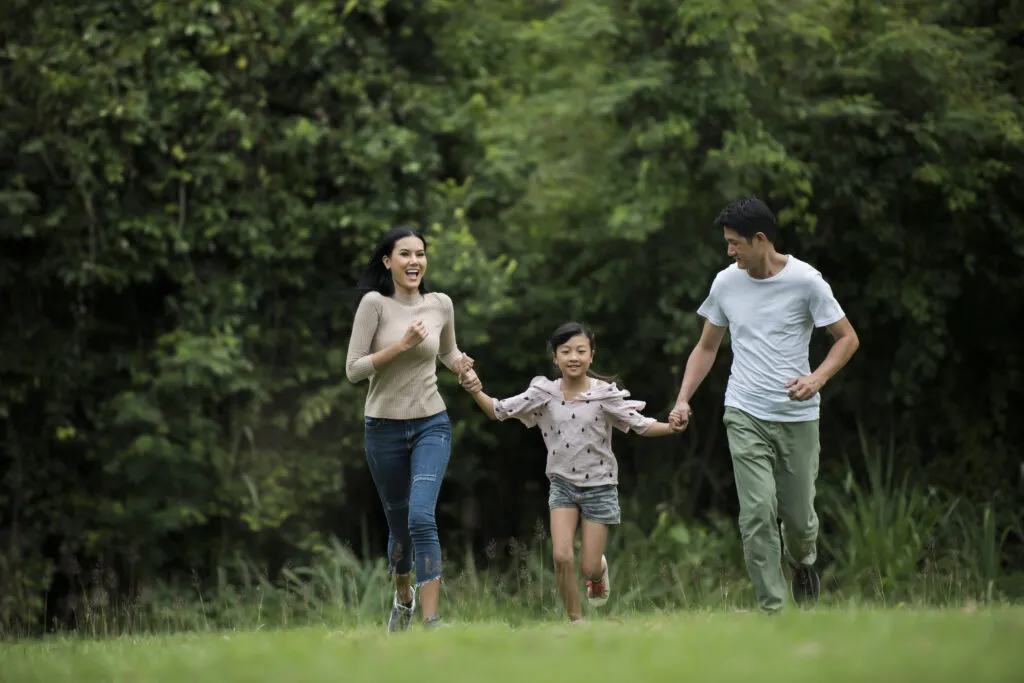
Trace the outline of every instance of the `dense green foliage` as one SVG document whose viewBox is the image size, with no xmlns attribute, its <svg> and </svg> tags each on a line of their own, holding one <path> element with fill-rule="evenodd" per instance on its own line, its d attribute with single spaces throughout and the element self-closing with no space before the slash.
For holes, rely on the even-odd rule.
<svg viewBox="0 0 1024 683">
<path fill-rule="evenodd" d="M 823 271 L 861 336 L 861 350 L 823 394 L 825 556 L 853 584 L 884 593 L 916 574 L 938 542 L 957 571 L 970 564 L 975 597 L 991 594 L 994 579 L 1022 569 L 1020 384 L 1024 381 L 1024 350 L 1013 328 L 1024 309 L 1023 3 L 695 0 L 527 2 L 523 0 L 255 0 L 242 9 L 213 0 L 50 3 L 8 0 L 0 12 L 0 283 L 6 323 L 0 331 L 0 631 L 68 618 L 93 566 L 105 567 L 110 594 L 132 596 L 160 581 L 211 581 L 238 556 L 252 558 L 274 578 L 293 563 L 313 563 L 334 537 L 349 540 L 369 562 L 383 552 L 383 517 L 363 461 L 361 415 L 365 387 L 346 382 L 343 365 L 352 312 L 350 289 L 379 232 L 399 222 L 416 223 L 430 234 L 430 282 L 455 299 L 458 336 L 492 395 L 509 395 L 549 368 L 544 342 L 554 326 L 570 318 L 585 319 L 598 332 L 598 369 L 618 372 L 655 417 L 666 416 L 700 324 L 694 312 L 725 257 L 711 220 L 726 201 L 753 191 L 775 206 L 785 229 L 782 244 Z M 682 436 L 654 441 L 618 436 L 628 548 L 655 561 L 711 572 L 724 558 L 695 537 L 731 544 L 734 493 L 720 419 L 728 350 L 696 398 L 694 425 Z M 489 424 L 444 371 L 441 384 L 456 426 L 454 454 L 439 509 L 442 541 L 453 560 L 532 534 L 546 497 L 539 435 L 514 424 Z M 859 453 L 881 452 L 871 479 Z"/>
</svg>

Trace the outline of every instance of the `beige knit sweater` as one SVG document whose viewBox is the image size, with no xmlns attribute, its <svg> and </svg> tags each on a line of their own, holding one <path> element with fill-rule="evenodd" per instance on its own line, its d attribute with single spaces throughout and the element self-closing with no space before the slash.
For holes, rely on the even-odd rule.
<svg viewBox="0 0 1024 683">
<path fill-rule="evenodd" d="M 398 419 L 410 419 L 428 417 L 445 410 L 446 406 L 437 388 L 436 359 L 440 359 L 445 366 L 454 371 L 455 363 L 462 355 L 456 344 L 453 302 L 446 294 L 438 293 L 409 295 L 397 293 L 390 297 L 371 291 L 362 298 L 355 315 L 347 353 L 346 375 L 354 384 L 369 378 L 369 388 L 364 409 L 366 417 Z M 410 325 L 417 319 L 422 320 L 429 334 L 420 344 L 398 356 L 384 368 L 377 370 L 371 362 L 371 354 L 401 340 Z"/>
</svg>

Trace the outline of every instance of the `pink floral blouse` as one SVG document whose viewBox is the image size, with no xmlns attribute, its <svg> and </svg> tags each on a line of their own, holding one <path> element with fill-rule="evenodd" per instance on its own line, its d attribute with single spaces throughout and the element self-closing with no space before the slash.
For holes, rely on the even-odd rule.
<svg viewBox="0 0 1024 683">
<path fill-rule="evenodd" d="M 549 479 L 558 476 L 580 487 L 618 484 L 618 465 L 612 450 L 612 428 L 644 434 L 655 420 L 641 414 L 646 402 L 626 399 L 630 393 L 612 384 L 591 378 L 589 389 L 566 401 L 561 390 L 561 380 L 538 376 L 533 379 L 525 392 L 505 399 L 495 399 L 493 406 L 497 420 L 517 419 L 528 427 L 539 427 L 548 450 L 546 472 Z"/>
</svg>

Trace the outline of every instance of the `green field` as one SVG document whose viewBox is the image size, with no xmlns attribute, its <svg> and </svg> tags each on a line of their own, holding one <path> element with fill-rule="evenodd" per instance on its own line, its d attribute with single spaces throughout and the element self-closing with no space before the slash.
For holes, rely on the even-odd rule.
<svg viewBox="0 0 1024 683">
<path fill-rule="evenodd" d="M 0 651 L 0 678 L 4 683 L 41 682 L 180 683 L 262 681 L 326 682 L 355 681 L 411 681 L 482 682 L 490 678 L 502 682 L 667 680 L 676 681 L 812 681 L 822 683 L 845 681 L 1021 681 L 1024 665 L 1024 608 L 996 608 L 979 610 L 820 609 L 768 618 L 754 613 L 708 612 L 591 621 L 581 627 L 552 621 L 514 628 L 499 622 L 463 622 L 441 631 L 416 630 L 392 637 L 368 626 L 350 630 L 308 628 L 280 631 L 226 632 L 97 640 L 71 638 L 3 645 Z"/>
</svg>

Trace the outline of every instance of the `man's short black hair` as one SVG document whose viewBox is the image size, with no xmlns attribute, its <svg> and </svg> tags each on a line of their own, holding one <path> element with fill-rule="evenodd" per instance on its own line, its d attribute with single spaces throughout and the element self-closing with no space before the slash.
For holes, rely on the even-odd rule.
<svg viewBox="0 0 1024 683">
<path fill-rule="evenodd" d="M 735 231 L 749 243 L 755 234 L 759 232 L 763 233 L 771 244 L 776 241 L 778 230 L 775 216 L 765 203 L 756 197 L 750 196 L 729 203 L 715 219 L 714 225 L 722 228 L 726 227 Z"/>
</svg>

